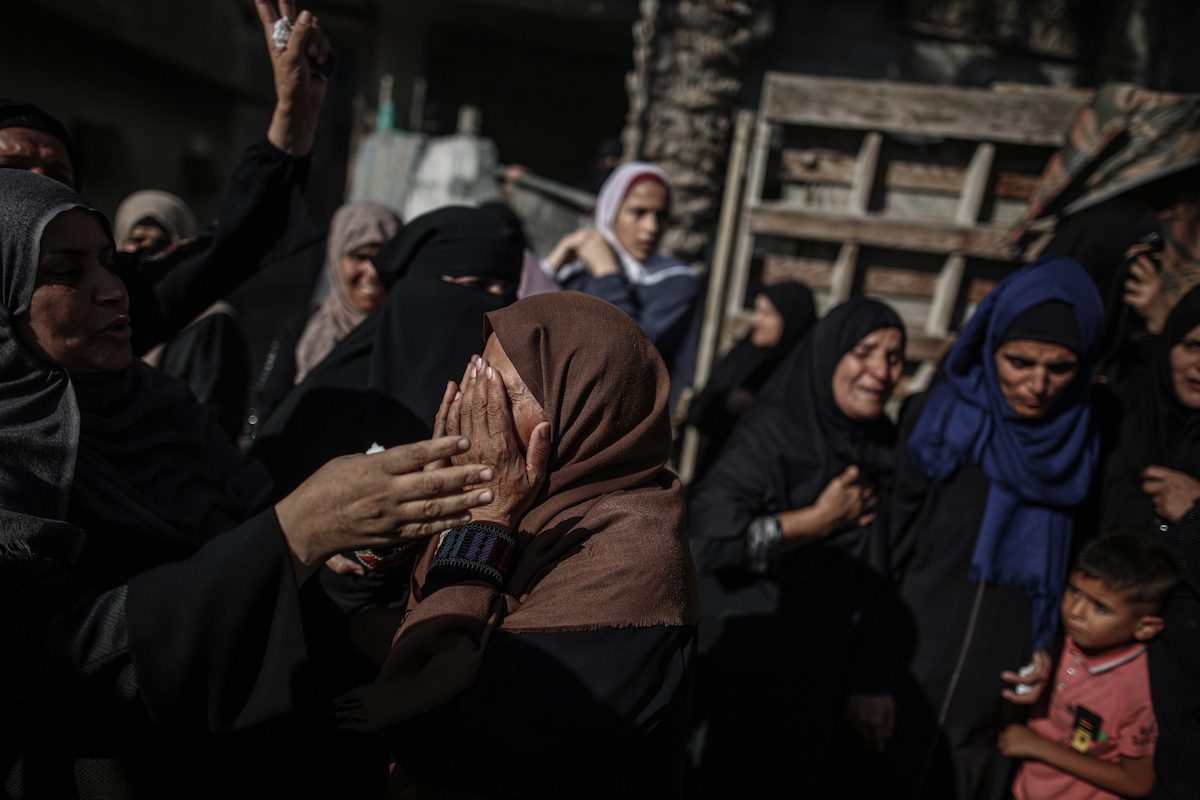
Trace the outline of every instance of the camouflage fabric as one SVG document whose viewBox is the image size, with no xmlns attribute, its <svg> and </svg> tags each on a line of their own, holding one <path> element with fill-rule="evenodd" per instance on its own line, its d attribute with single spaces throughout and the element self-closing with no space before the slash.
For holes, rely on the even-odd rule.
<svg viewBox="0 0 1200 800">
<path fill-rule="evenodd" d="M 1154 92 L 1130 84 L 1109 84 L 1101 87 L 1088 107 L 1083 108 L 1070 129 L 1066 144 L 1051 157 L 1031 198 L 1029 208 L 1014 232 L 1017 236 L 1028 230 L 1035 220 L 1055 214 L 1072 213 L 1200 163 L 1200 95 Z M 1200 203 L 1195 193 L 1159 213 L 1165 248 L 1162 256 L 1164 288 L 1169 295 L 1177 296 L 1200 281 Z"/>
</svg>

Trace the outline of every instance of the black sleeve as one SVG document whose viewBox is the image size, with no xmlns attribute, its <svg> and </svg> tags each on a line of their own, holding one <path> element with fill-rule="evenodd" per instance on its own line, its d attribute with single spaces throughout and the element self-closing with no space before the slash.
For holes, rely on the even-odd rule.
<svg viewBox="0 0 1200 800">
<path fill-rule="evenodd" d="M 55 560 L 37 560 L 0 563 L 0 707 L 5 708 L 0 729 L 23 734 L 27 742 L 38 741 L 58 727 L 57 739 L 90 740 L 84 729 L 100 718 L 110 723 L 137 725 L 140 710 L 135 674 L 128 656 L 126 614 L 126 586 L 99 593 L 88 590 Z"/>
<path fill-rule="evenodd" d="M 760 516 L 781 511 L 769 496 L 769 470 L 783 471 L 772 454 L 778 449 L 775 432 L 781 427 L 772 417 L 783 411 L 759 405 L 743 416 L 718 458 L 691 496 L 689 506 L 689 526 L 693 555 L 698 571 L 711 574 L 723 570 L 748 568 L 750 564 L 747 535 L 752 522 Z"/>
<path fill-rule="evenodd" d="M 134 331 L 133 348 L 139 356 L 175 335 L 212 303 L 224 297 L 254 275 L 263 264 L 313 243 L 321 237 L 309 217 L 301 195 L 310 159 L 289 157 L 264 139 L 247 150 L 234 173 L 214 234 L 159 262 L 119 259 L 115 268 L 127 285 Z"/>
<path fill-rule="evenodd" d="M 130 655 L 135 666 L 141 697 L 154 723 L 162 728 L 205 729 L 214 732 L 243 729 L 316 704 L 308 667 L 300 609 L 291 559 L 272 507 L 208 543 L 190 558 L 143 573 L 129 581 L 127 607 Z"/>
<path fill-rule="evenodd" d="M 302 311 L 295 311 L 286 317 L 268 348 L 266 357 L 258 372 L 252 391 L 244 429 L 248 439 L 253 442 L 257 437 L 261 427 L 292 389 L 295 385 L 297 366 L 295 351 L 300 338 L 308 321 L 308 315 Z"/>
<path fill-rule="evenodd" d="M 928 399 L 928 393 L 912 396 L 905 405 L 900 421 L 895 452 L 896 473 L 892 490 L 884 516 L 890 569 L 895 580 L 899 581 L 916 545 L 917 532 L 915 523 L 925 503 L 931 482 L 917 470 L 909 454 L 908 443 Z"/>
<path fill-rule="evenodd" d="M 1155 754 L 1155 766 L 1161 797 L 1188 798 L 1200 796 L 1200 501 L 1185 517 L 1164 534 L 1181 570 L 1181 579 L 1163 611 L 1164 629 L 1149 644 L 1149 666 L 1153 704 L 1159 727 L 1159 737 Z"/>
<path fill-rule="evenodd" d="M 62 737 L 89 729 L 103 736 L 125 729 L 134 730 L 149 724 L 189 732 L 219 732 L 245 728 L 314 705 L 307 680 L 305 647 L 291 562 L 272 509 L 213 540 L 190 558 L 144 572 L 125 585 L 100 593 L 88 589 L 57 561 L 9 562 L 0 565 L 0 690 L 9 724 L 52 725 Z"/>
<path fill-rule="evenodd" d="M 388 732 L 400 768 L 419 783 L 469 788 L 490 796 L 536 797 L 601 796 L 679 797 L 690 700 L 695 627 L 657 627 L 533 633 L 496 632 L 488 644 L 476 684 L 443 706 Z M 581 794 L 580 785 L 592 787 Z"/>
<path fill-rule="evenodd" d="M 249 366 L 245 339 L 237 321 L 231 314 L 218 312 L 206 315 L 166 344 L 160 366 L 163 370 L 184 380 L 198 399 L 212 410 L 215 421 L 233 442 L 241 431 L 249 385 Z"/>
</svg>

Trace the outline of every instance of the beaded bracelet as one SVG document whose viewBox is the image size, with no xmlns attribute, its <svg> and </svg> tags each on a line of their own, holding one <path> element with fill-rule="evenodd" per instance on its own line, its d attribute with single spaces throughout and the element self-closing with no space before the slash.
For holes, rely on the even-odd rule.
<svg viewBox="0 0 1200 800">
<path fill-rule="evenodd" d="M 510 533 L 499 527 L 483 523 L 470 523 L 450 529 L 443 533 L 430 568 L 430 581 L 435 588 L 459 580 L 484 580 L 498 588 L 503 586 L 515 552 L 516 539 Z"/>
</svg>

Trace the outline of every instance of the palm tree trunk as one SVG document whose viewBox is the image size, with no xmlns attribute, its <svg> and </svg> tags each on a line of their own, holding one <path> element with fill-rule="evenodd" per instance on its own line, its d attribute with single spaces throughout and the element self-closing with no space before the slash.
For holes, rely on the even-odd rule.
<svg viewBox="0 0 1200 800">
<path fill-rule="evenodd" d="M 719 212 L 721 189 L 735 113 L 744 81 L 743 58 L 753 38 L 752 26 L 763 0 L 642 0 L 640 18 L 634 25 L 634 71 L 628 76 L 629 110 L 622 138 L 625 158 L 649 161 L 661 166 L 672 179 L 672 224 L 663 240 L 664 249 L 687 261 L 701 260 L 710 246 Z"/>
</svg>

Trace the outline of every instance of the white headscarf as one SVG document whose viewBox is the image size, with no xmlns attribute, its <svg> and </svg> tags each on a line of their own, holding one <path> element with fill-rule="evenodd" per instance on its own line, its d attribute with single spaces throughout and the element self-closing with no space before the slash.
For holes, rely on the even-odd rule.
<svg viewBox="0 0 1200 800">
<path fill-rule="evenodd" d="M 627 281 L 637 285 L 652 285 L 679 275 L 695 276 L 695 270 L 689 265 L 677 259 L 665 255 L 656 249 L 643 261 L 639 261 L 626 251 L 616 237 L 613 227 L 621 207 L 632 186 L 637 180 L 648 177 L 660 182 L 670 193 L 671 185 L 668 176 L 661 168 L 645 162 L 629 162 L 616 168 L 603 185 L 597 198 L 594 220 L 596 227 L 609 243 L 618 257 Z M 557 277 L 561 281 L 569 278 L 586 268 L 580 261 L 560 270 Z"/>
</svg>

